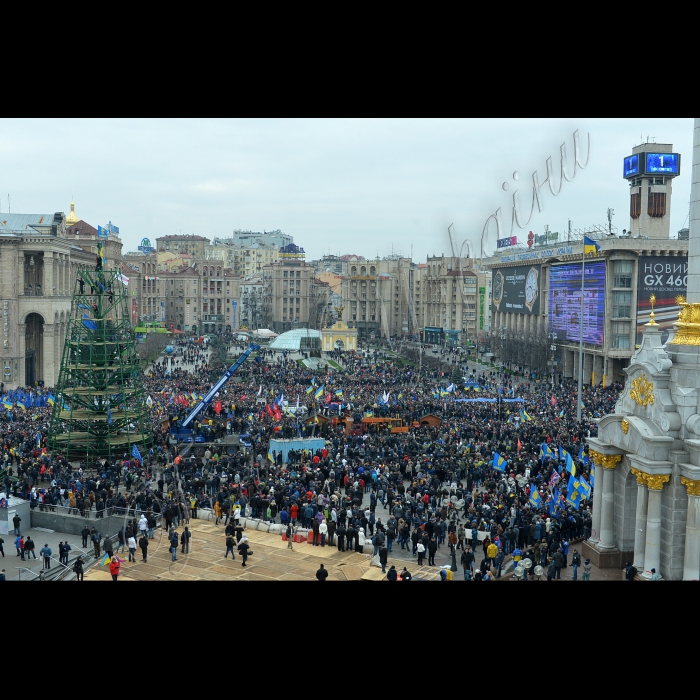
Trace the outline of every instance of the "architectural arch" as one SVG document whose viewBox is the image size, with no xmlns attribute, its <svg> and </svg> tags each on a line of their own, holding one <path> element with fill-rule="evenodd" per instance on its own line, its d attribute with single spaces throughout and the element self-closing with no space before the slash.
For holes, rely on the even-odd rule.
<svg viewBox="0 0 700 700">
<path fill-rule="evenodd" d="M 45 321 L 42 315 L 37 312 L 30 312 L 24 317 L 23 322 L 25 325 L 25 345 L 24 360 L 25 372 L 24 383 L 28 386 L 34 386 L 37 380 L 42 380 L 44 376 L 43 367 L 43 361 L 44 357 L 43 348 L 43 343 L 44 327 Z"/>
</svg>

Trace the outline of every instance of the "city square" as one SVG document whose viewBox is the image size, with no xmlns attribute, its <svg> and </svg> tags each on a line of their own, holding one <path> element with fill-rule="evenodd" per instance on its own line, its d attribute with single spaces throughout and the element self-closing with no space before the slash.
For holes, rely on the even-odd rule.
<svg viewBox="0 0 700 700">
<path fill-rule="evenodd" d="M 700 123 L 678 120 L 693 139 L 692 154 L 649 139 L 620 152 L 616 185 L 629 200 L 629 225 L 619 231 L 608 206 L 607 224 L 553 229 L 534 220 L 552 198 L 576 190 L 596 160 L 595 131 L 568 133 L 555 168 L 549 158 L 509 210 L 486 213 L 467 235 L 456 235 L 454 223 L 436 228 L 422 263 L 396 239 L 381 256 L 361 235 L 341 243 L 355 253 L 324 253 L 321 236 L 235 229 L 228 235 L 207 224 L 189 234 L 149 225 L 135 233 L 120 225 L 80 219 L 81 197 L 64 213 L 28 214 L 0 211 L 0 271 L 4 322 L 0 486 L 0 539 L 4 580 L 91 581 L 548 581 L 697 580 L 700 576 L 700 204 Z M 690 210 L 672 232 L 671 203 L 673 183 L 689 182 Z M 250 126 L 234 121 L 214 124 L 233 133 Z M 510 196 L 520 177 L 516 171 L 501 187 Z M 527 125 L 514 123 L 513 134 L 526 133 Z"/>
</svg>

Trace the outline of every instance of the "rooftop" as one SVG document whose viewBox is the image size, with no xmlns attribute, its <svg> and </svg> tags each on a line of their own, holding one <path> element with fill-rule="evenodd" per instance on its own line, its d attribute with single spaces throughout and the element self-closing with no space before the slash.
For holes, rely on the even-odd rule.
<svg viewBox="0 0 700 700">
<path fill-rule="evenodd" d="M 314 329 L 301 328 L 291 330 L 281 334 L 269 345 L 269 349 L 283 350 L 300 351 L 301 338 L 321 338 L 320 332 Z"/>
<path fill-rule="evenodd" d="M 48 234 L 53 223 L 55 214 L 20 214 L 2 213 L 0 216 L 0 232 L 5 233 L 13 233 L 16 235 L 21 235 L 29 233 L 33 235 L 37 234 Z"/>
<path fill-rule="evenodd" d="M 156 241 L 203 241 L 210 242 L 210 239 L 205 237 L 193 234 L 188 235 L 186 234 L 183 235 L 179 234 L 172 234 L 170 235 L 162 236 L 156 239 Z"/>
</svg>

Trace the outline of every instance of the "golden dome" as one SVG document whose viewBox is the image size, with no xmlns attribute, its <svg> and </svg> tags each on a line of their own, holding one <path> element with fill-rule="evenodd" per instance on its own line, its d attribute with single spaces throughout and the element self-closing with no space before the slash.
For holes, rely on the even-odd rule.
<svg viewBox="0 0 700 700">
<path fill-rule="evenodd" d="M 66 226 L 70 226 L 76 223 L 80 220 L 75 213 L 75 206 L 74 202 L 71 202 L 70 209 L 70 214 L 66 218 Z"/>
</svg>

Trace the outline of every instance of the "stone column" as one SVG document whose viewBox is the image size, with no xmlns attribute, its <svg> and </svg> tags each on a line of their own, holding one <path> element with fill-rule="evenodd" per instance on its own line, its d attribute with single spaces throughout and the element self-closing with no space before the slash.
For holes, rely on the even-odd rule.
<svg viewBox="0 0 700 700">
<path fill-rule="evenodd" d="M 56 293 L 53 288 L 55 284 L 54 277 L 54 253 L 48 251 L 44 256 L 44 278 L 42 282 L 43 287 L 42 291 L 44 296 L 52 296 Z"/>
<path fill-rule="evenodd" d="M 599 549 L 614 549 L 614 525 L 613 521 L 614 509 L 614 469 L 621 459 L 621 455 L 603 455 L 601 459 L 603 469 L 602 500 Z"/>
<path fill-rule="evenodd" d="M 593 491 L 593 500 L 592 529 L 590 543 L 594 545 L 600 541 L 601 513 L 602 505 L 603 479 L 601 463 L 602 455 L 590 449 L 589 456 L 594 465 L 596 481 Z"/>
<path fill-rule="evenodd" d="M 660 574 L 660 546 L 661 524 L 661 502 L 663 485 L 670 480 L 670 474 L 660 474 L 656 475 L 649 475 L 647 479 L 648 491 L 649 489 L 645 558 L 645 569 L 641 575 L 645 578 L 651 578 L 650 569 L 655 568 L 657 573 Z"/>
<path fill-rule="evenodd" d="M 598 355 L 593 355 L 593 370 L 595 373 L 595 384 L 598 386 L 602 384 L 603 364 L 603 357 Z"/>
<path fill-rule="evenodd" d="M 700 481 L 692 480 L 682 477 L 680 482 L 687 487 L 688 497 L 685 545 L 683 580 L 700 580 Z"/>
<path fill-rule="evenodd" d="M 46 386 L 55 386 L 57 378 L 55 353 L 54 332 L 56 326 L 45 324 L 43 330 L 42 365 L 42 375 L 40 378 L 44 380 Z M 58 363 L 60 366 L 60 359 Z"/>
<path fill-rule="evenodd" d="M 647 480 L 648 474 L 635 468 L 631 470 L 637 479 L 638 487 L 635 528 L 634 557 L 633 565 L 640 571 L 644 571 L 647 517 L 648 495 Z"/>
<path fill-rule="evenodd" d="M 26 323 L 20 323 L 18 327 L 19 355 L 19 364 L 17 373 L 16 384 L 18 386 L 24 386 L 26 377 L 25 374 L 26 338 Z"/>
<path fill-rule="evenodd" d="M 584 385 L 590 385 L 591 383 L 593 367 L 593 355 L 584 352 L 583 359 L 583 381 Z"/>
</svg>

